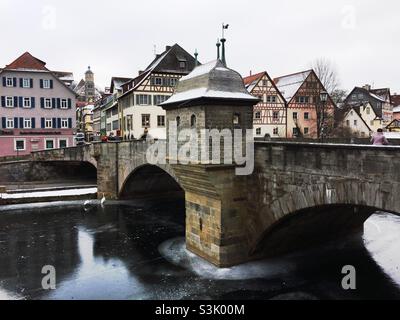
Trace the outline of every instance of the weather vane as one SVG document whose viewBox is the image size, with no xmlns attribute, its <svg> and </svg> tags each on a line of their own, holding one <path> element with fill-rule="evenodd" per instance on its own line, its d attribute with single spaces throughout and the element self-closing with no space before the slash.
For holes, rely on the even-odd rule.
<svg viewBox="0 0 400 320">
<path fill-rule="evenodd" d="M 222 27 L 222 37 L 224 40 L 224 32 L 227 28 L 228 30 L 229 24 L 224 24 L 223 22 Z"/>
</svg>

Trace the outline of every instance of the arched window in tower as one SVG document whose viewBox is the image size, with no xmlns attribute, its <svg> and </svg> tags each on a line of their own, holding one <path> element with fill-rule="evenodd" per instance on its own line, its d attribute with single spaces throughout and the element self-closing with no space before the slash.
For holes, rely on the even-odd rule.
<svg viewBox="0 0 400 320">
<path fill-rule="evenodd" d="M 180 116 L 178 116 L 176 117 L 176 121 L 178 128 L 180 125 L 180 121 L 181 123 L 180 119 L 181 121 Z"/>
<path fill-rule="evenodd" d="M 194 114 L 191 116 L 190 123 L 191 127 L 195 127 L 196 125 L 196 117 Z"/>
</svg>

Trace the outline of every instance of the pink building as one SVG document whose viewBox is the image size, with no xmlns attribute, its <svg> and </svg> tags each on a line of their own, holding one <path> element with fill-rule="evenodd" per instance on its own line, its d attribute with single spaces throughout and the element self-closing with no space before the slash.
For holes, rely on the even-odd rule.
<svg viewBox="0 0 400 320">
<path fill-rule="evenodd" d="M 45 67 L 46 63 L 34 57 L 28 51 L 0 71 L 0 156 L 19 155 L 27 154 L 36 150 L 70 147 L 74 145 L 74 138 L 73 134 L 76 123 L 75 102 L 76 96 L 66 83 L 57 77 L 57 73 L 49 70 Z"/>
</svg>

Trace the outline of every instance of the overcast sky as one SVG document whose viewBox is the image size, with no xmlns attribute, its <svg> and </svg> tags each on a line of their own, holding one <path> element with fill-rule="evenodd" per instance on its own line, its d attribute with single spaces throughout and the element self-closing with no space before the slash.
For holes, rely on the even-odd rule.
<svg viewBox="0 0 400 320">
<path fill-rule="evenodd" d="M 139 1 L 117 0 L 110 1 L 94 0 L 70 0 L 66 1 L 44 0 L 0 0 L 0 31 L 2 42 L 0 52 L 0 65 L 4 66 L 26 51 L 47 62 L 47 67 L 54 70 L 73 71 L 76 80 L 81 79 L 89 64 L 95 74 L 96 84 L 102 87 L 109 86 L 111 76 L 133 77 L 150 63 L 154 56 L 154 45 L 158 53 L 162 52 L 166 45 L 177 43 L 192 54 L 197 47 L 199 59 L 203 63 L 216 58 L 215 42 L 221 33 L 221 22 L 230 23 L 227 33 L 227 65 L 245 75 L 265 70 L 274 77 L 307 69 L 315 58 L 324 57 L 330 59 L 336 66 L 343 88 L 348 90 L 355 86 L 369 83 L 377 87 L 390 87 L 392 91 L 400 93 L 400 2 L 396 0 L 333 0 L 329 1 L 313 0 L 278 0 L 274 1 L 256 0 L 249 1 L 223 0 L 194 1 L 190 0 Z"/>
</svg>

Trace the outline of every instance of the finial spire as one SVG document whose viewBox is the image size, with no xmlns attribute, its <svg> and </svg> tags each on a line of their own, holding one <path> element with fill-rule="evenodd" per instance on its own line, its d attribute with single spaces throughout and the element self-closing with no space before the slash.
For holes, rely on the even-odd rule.
<svg viewBox="0 0 400 320">
<path fill-rule="evenodd" d="M 222 59 L 221 59 L 223 64 L 226 66 L 226 62 L 225 49 L 225 44 L 226 40 L 224 36 L 224 32 L 227 28 L 228 30 L 229 24 L 224 24 L 223 22 L 222 27 L 222 37 L 221 41 L 222 45 Z"/>
<path fill-rule="evenodd" d="M 196 48 L 195 50 L 195 54 L 194 52 L 195 60 L 195 67 L 199 66 L 198 65 L 198 52 Z"/>
<path fill-rule="evenodd" d="M 220 57 L 220 48 L 221 44 L 219 39 L 217 39 L 217 44 L 216 42 L 217 50 L 217 58 L 219 61 Z"/>
</svg>

